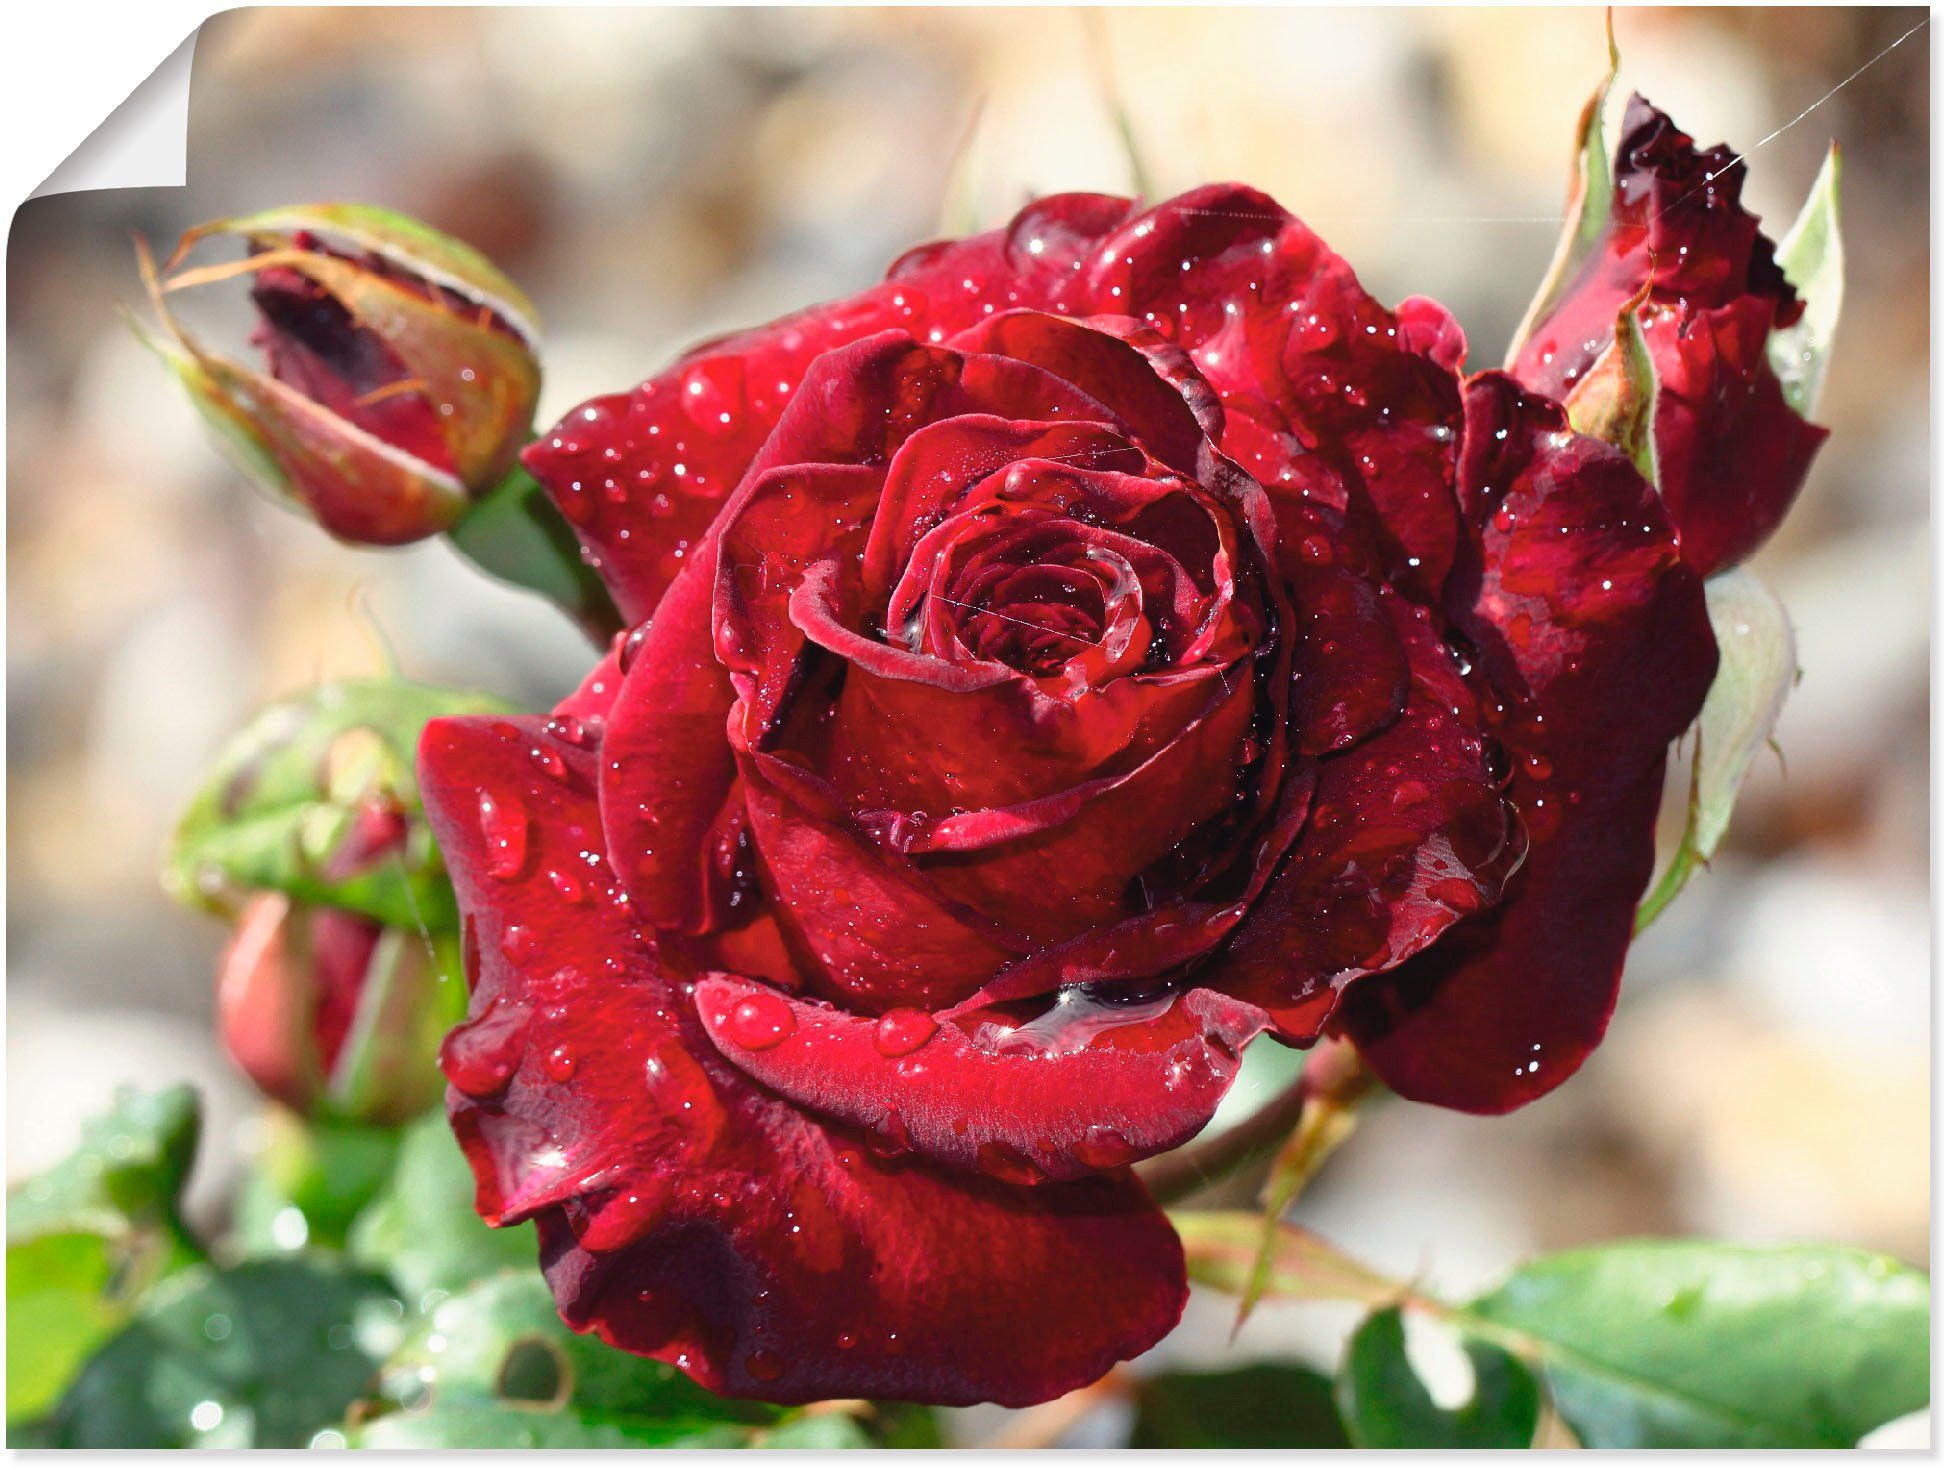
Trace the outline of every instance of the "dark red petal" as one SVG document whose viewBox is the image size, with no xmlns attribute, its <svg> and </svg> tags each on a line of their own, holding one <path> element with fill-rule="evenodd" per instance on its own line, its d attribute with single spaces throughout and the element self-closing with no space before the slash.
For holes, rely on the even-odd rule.
<svg viewBox="0 0 1947 1470">
<path fill-rule="evenodd" d="M 1012 807 L 976 809 L 931 825 L 908 844 L 908 850 L 929 855 L 923 866 L 939 887 L 978 912 L 1002 918 L 1041 943 L 1059 943 L 1091 927 L 1126 917 L 1135 903 L 1130 892 L 1142 873 L 1236 800 L 1237 768 L 1245 763 L 1241 749 L 1257 705 L 1247 665 L 1230 672 L 1227 695 L 1209 679 L 1209 707 L 1152 756 L 1128 772 L 1109 775 Z"/>
<path fill-rule="evenodd" d="M 1775 529 L 1798 491 L 1826 431 L 1810 425 L 1786 404 L 1765 350 L 1770 331 L 1796 322 L 1804 308 L 1774 260 L 1773 245 L 1740 201 L 1746 166 L 1723 144 L 1702 152 L 1667 117 L 1639 96 L 1631 98 L 1615 162 L 1615 181 L 1606 228 L 1556 303 L 1523 343 L 1511 369 L 1528 386 L 1564 401 L 1614 340 L 1615 315 L 1647 285 L 1648 297 L 1639 312 L 1659 378 L 1656 443 L 1661 490 L 1680 534 L 1684 560 L 1704 574 L 1744 558 Z"/>
<path fill-rule="evenodd" d="M 934 342 L 1016 306 L 1069 312 L 1077 257 L 1127 213 L 1127 201 L 1096 195 L 1061 195 L 1030 204 L 1006 230 L 922 247 L 896 262 L 890 279 L 857 295 L 702 345 L 631 392 L 598 397 L 572 411 L 524 452 L 522 460 L 568 515 L 628 621 L 638 621 L 650 613 L 744 476 L 818 355 L 894 328 Z"/>
<path fill-rule="evenodd" d="M 1312 563 L 1286 549 L 1286 578 L 1295 622 L 1291 714 L 1294 743 L 1303 754 L 1323 754 L 1344 749 L 1394 722 L 1405 707 L 1411 672 L 1382 585 L 1332 561 Z"/>
<path fill-rule="evenodd" d="M 941 891 L 905 859 L 868 843 L 855 832 L 829 788 L 787 761 L 760 751 L 745 754 L 747 805 L 775 916 L 799 951 L 802 967 L 818 987 L 840 1001 L 876 1012 L 899 1004 L 940 1005 L 966 998 L 1022 952 L 1026 945 L 1005 926 L 980 916 Z"/>
<path fill-rule="evenodd" d="M 1186 475 L 1197 474 L 1206 431 L 1215 439 L 1223 419 L 1212 389 L 1198 376 L 1184 351 L 1137 323 L 1092 319 L 1082 322 L 1028 310 L 999 314 L 955 336 L 948 345 L 964 352 L 994 354 L 1040 365 L 1111 409 L 1155 458 Z M 1176 378 L 1164 377 L 1165 366 Z"/>
<path fill-rule="evenodd" d="M 557 718 L 575 720 L 589 738 L 598 738 L 605 729 L 607 719 L 619 695 L 623 679 L 620 663 L 621 652 L 629 636 L 626 631 L 614 636 L 607 651 L 575 690 L 557 705 L 554 712 Z"/>
<path fill-rule="evenodd" d="M 250 295 L 262 319 L 253 339 L 264 350 L 271 375 L 365 432 L 448 474 L 456 473 L 456 465 L 436 411 L 424 391 L 415 388 L 411 372 L 379 333 L 355 321 L 349 309 L 311 278 L 284 265 L 258 271 Z"/>
<path fill-rule="evenodd" d="M 1021 1025 L 979 1013 L 951 1022 L 917 1009 L 894 1010 L 874 1020 L 790 999 L 739 977 L 718 974 L 698 982 L 696 1001 L 704 1026 L 725 1057 L 790 1101 L 874 1132 L 887 1144 L 1018 1184 L 1073 1179 L 1115 1168 L 1179 1145 L 1203 1127 L 1235 1077 L 1242 1049 L 1267 1023 L 1258 1007 L 1205 989 L 1128 1006 L 1103 1005 L 1071 992 L 1039 1019 Z M 776 1030 L 749 1028 L 743 1021 L 753 1008 L 767 1015 L 780 1006 Z"/>
<path fill-rule="evenodd" d="M 1468 385 L 1461 469 L 1471 548 L 1449 610 L 1500 688 L 1521 692 L 1502 732 L 1515 770 L 1510 793 L 1531 835 L 1529 858 L 1494 915 L 1461 927 L 1398 971 L 1351 986 L 1336 1017 L 1387 1083 L 1408 1097 L 1476 1112 L 1505 1112 L 1551 1089 L 1571 1074 L 1602 1036 L 1613 1006 L 1637 904 L 1651 871 L 1655 819 L 1667 747 L 1695 718 L 1715 670 L 1717 656 L 1697 575 L 1679 560 L 1672 531 L 1655 495 L 1620 454 L 1593 440 L 1566 433 L 1561 411 L 1500 374 L 1483 374 Z"/>
<path fill-rule="evenodd" d="M 1362 976 L 1388 970 L 1424 949 L 1457 922 L 1492 907 L 1526 850 L 1520 825 L 1501 798 L 1500 754 L 1483 728 L 1482 715 L 1422 608 L 1388 592 L 1375 599 L 1392 655 L 1409 675 L 1400 717 L 1344 752 L 1321 760 L 1311 817 L 1288 862 L 1274 876 L 1204 980 L 1269 1008 L 1287 1040 L 1309 1043 L 1330 1006 L 1327 994 Z M 1360 643 L 1375 648 L 1382 627 L 1371 627 Z M 1306 606 L 1302 587 L 1295 594 L 1299 608 Z"/>
<path fill-rule="evenodd" d="M 988 477 L 1021 460 L 1043 459 L 1095 468 L 1134 472 L 1142 470 L 1143 456 L 1126 439 L 1100 424 L 1084 422 L 1027 422 L 970 414 L 934 422 L 912 434 L 887 468 L 882 498 L 870 531 L 861 577 L 868 598 L 881 605 L 911 558 L 915 544 L 927 530 L 941 521 Z"/>
<path fill-rule="evenodd" d="M 1432 593 L 1451 562 L 1456 532 L 1452 506 L 1452 441 L 1458 418 L 1457 362 L 1465 344 L 1448 314 L 1424 298 L 1408 302 L 1395 317 L 1365 292 L 1346 262 L 1266 195 L 1239 185 L 1212 185 L 1172 199 L 1140 215 L 1104 242 L 1086 270 L 1094 309 L 1138 318 L 1187 350 L 1197 371 L 1215 388 L 1226 413 L 1222 449 L 1260 482 L 1280 508 L 1308 493 L 1351 508 L 1390 551 L 1388 569 L 1395 581 Z"/>
<path fill-rule="evenodd" d="M 1029 1191 L 914 1161 L 889 1162 L 752 1084 L 717 1056 L 684 992 L 634 930 L 611 873 L 580 846 L 597 832 L 591 755 L 547 734 L 538 721 L 436 720 L 421 741 L 421 788 L 469 926 L 473 1014 L 444 1048 L 452 1122 L 479 1180 L 479 1208 L 492 1224 L 536 1218 L 546 1272 L 568 1323 L 625 1349 L 671 1362 L 714 1391 L 790 1404 L 835 1396 L 1027 1405 L 1079 1387 L 1150 1346 L 1175 1324 L 1187 1292 L 1181 1250 L 1165 1218 L 1126 1171 Z M 525 823 L 515 863 L 503 839 L 516 812 Z M 560 757 L 558 777 L 527 754 L 538 746 Z"/>
<path fill-rule="evenodd" d="M 736 771 L 724 730 L 735 696 L 713 649 L 714 557 L 694 564 L 678 579 L 646 625 L 624 638 L 622 661 L 627 667 L 604 734 L 600 782 L 604 851 L 621 872 L 639 914 L 655 927 L 694 934 L 709 928 L 715 911 L 708 838 L 730 795 Z"/>
<path fill-rule="evenodd" d="M 1655 437 L 1662 497 L 1679 531 L 1683 558 L 1703 575 L 1743 560 L 1772 535 L 1794 500 L 1828 431 L 1805 420 L 1787 404 L 1764 349 L 1773 315 L 1769 301 L 1748 296 L 1715 310 L 1657 316 L 1645 323 L 1646 338 L 1659 371 Z"/>
</svg>

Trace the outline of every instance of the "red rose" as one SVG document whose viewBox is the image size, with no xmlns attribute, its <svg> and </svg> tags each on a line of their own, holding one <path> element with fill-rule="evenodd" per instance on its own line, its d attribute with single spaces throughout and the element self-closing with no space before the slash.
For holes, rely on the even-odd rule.
<svg viewBox="0 0 1947 1470">
<path fill-rule="evenodd" d="M 1475 1111 L 1507 1110 L 1561 1082 L 1602 1035 L 1649 865 L 1666 748 L 1696 715 L 1717 659 L 1698 580 L 1656 495 L 1618 451 L 1567 431 L 1562 409 L 1499 373 L 1462 379 L 1459 329 L 1431 302 L 1382 309 L 1317 237 L 1260 193 L 1223 185 L 1141 212 L 1122 199 L 1076 194 L 1035 202 L 1002 231 L 913 251 L 873 290 L 700 349 L 636 390 L 580 407 L 527 452 L 636 626 L 551 718 L 438 720 L 421 743 L 422 791 L 470 926 L 474 1008 L 444 1050 L 451 1113 L 490 1221 L 537 1220 L 547 1273 L 567 1321 L 728 1392 L 787 1402 L 842 1395 L 1021 1404 L 1056 1396 L 1147 1347 L 1174 1324 L 1186 1295 L 1180 1246 L 1127 1165 L 1187 1139 L 1208 1120 L 1250 1039 L 1347 1034 L 1401 1093 Z"/>
<path fill-rule="evenodd" d="M 1528 386 L 1566 401 L 1615 337 L 1616 313 L 1645 291 L 1637 315 L 1659 377 L 1654 427 L 1660 493 L 1682 537 L 1685 560 L 1706 574 L 1745 558 L 1775 530 L 1802 484 L 1827 430 L 1810 424 L 1789 405 L 1766 351 L 1770 334 L 1797 321 L 1804 307 L 1774 259 L 1774 247 L 1739 201 L 1746 167 L 1724 144 L 1700 153 L 1670 119 L 1639 96 L 1632 96 L 1624 119 L 1606 228 L 1559 298 L 1522 344 L 1510 370 Z"/>
</svg>

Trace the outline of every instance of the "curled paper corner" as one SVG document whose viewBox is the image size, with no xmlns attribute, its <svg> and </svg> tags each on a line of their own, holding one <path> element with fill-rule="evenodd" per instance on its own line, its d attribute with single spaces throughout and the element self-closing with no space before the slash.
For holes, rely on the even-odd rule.
<svg viewBox="0 0 1947 1470">
<path fill-rule="evenodd" d="M 34 190 L 30 198 L 84 190 L 183 186 L 186 182 L 188 116 L 192 66 L 199 27 L 187 36 Z"/>
</svg>

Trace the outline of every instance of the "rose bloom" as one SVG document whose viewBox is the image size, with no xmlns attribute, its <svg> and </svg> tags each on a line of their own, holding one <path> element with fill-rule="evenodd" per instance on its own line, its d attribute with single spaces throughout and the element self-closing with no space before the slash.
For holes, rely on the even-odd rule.
<svg viewBox="0 0 1947 1470">
<path fill-rule="evenodd" d="M 1090 193 L 1040 199 L 1000 231 L 911 251 L 871 290 L 699 348 L 638 388 L 580 406 L 526 451 L 633 625 L 551 718 L 440 720 L 422 741 L 422 788 L 469 926 L 472 1013 L 444 1048 L 450 1111 L 489 1222 L 537 1221 L 544 1268 L 567 1322 L 727 1393 L 790 1402 L 842 1395 L 1024 1405 L 1082 1385 L 1169 1331 L 1187 1296 L 1181 1245 L 1129 1165 L 1185 1142 L 1209 1120 L 1251 1040 L 1344 1037 L 1404 1096 L 1483 1113 L 1509 1110 L 1561 1083 L 1603 1036 L 1646 879 L 1667 748 L 1697 715 L 1718 657 L 1682 523 L 1618 450 L 1570 431 L 1558 404 L 1499 371 L 1466 376 L 1457 324 L 1428 300 L 1384 309 L 1312 232 L 1257 191 L 1225 184 L 1151 207 Z M 1738 210 L 1721 192 L 1696 217 L 1700 227 Z"/>
</svg>

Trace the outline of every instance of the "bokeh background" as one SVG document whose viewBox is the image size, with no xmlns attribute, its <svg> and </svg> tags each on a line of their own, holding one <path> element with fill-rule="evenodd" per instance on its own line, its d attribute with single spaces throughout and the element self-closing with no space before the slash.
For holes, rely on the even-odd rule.
<svg viewBox="0 0 1947 1470">
<path fill-rule="evenodd" d="M 474 242 L 528 287 L 548 331 L 543 418 L 651 373 L 691 340 L 858 287 L 942 222 L 997 224 L 1033 191 L 1131 186 L 1105 90 L 1120 94 L 1157 192 L 1229 176 L 1266 188 L 1328 237 L 1383 299 L 1433 294 L 1468 328 L 1475 366 L 1493 366 L 1551 251 L 1576 117 L 1605 60 L 1599 9 L 997 10 L 250 9 L 211 20 L 195 50 L 187 188 L 52 196 L 15 216 L 8 275 L 7 1175 L 13 1179 L 58 1157 L 117 1081 L 197 1080 L 212 1097 L 213 1124 L 195 1199 L 215 1209 L 254 1108 L 209 1037 L 216 925 L 169 906 L 154 875 L 171 818 L 226 735 L 262 701 L 322 676 L 377 671 L 388 643 L 408 673 L 544 706 L 573 685 L 590 656 L 571 626 L 537 602 L 477 578 L 439 543 L 393 553 L 354 552 L 250 494 L 206 445 L 192 414 L 115 316 L 139 298 L 130 230 L 166 244 L 193 221 L 286 201 L 345 197 L 393 204 Z M 1834 434 L 1790 523 L 1758 560 L 1798 624 L 1803 675 L 1777 734 L 1783 760 L 1761 759 L 1721 857 L 1639 947 L 1610 1040 L 1572 1083 L 1510 1120 L 1474 1120 L 1396 1102 L 1376 1109 L 1303 1201 L 1299 1216 L 1385 1266 L 1464 1291 L 1534 1249 L 1646 1232 L 1850 1241 L 1925 1262 L 1929 1232 L 1928 527 L 1928 30 L 1920 31 L 1753 154 L 1748 198 L 1776 234 L 1795 212 L 1830 137 L 1844 146 L 1848 297 L 1821 415 Z M 1924 18 L 1918 9 L 1622 10 L 1623 76 L 1704 140 L 1753 147 Z M 1209 1301 L 1160 1352 L 1185 1362 L 1329 1347 L 1329 1312 L 1267 1308 L 1228 1346 L 1229 1304 Z M 240 302 L 215 298 L 190 313 L 216 337 L 244 331 Z"/>
</svg>

